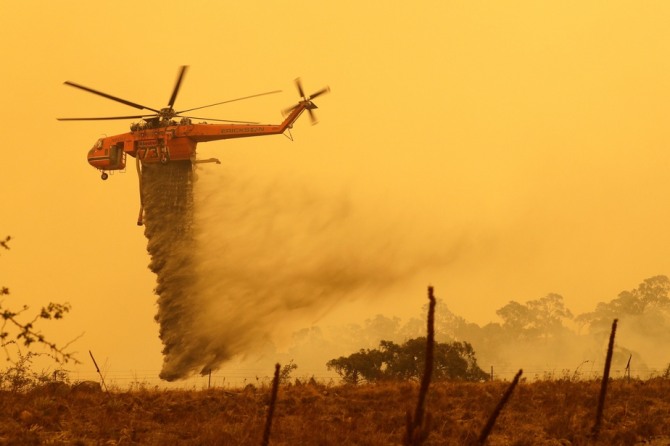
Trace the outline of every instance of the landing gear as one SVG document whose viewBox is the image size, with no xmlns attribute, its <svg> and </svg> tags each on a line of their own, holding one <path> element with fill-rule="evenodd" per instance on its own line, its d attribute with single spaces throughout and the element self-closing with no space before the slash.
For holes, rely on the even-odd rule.
<svg viewBox="0 0 670 446">
<path fill-rule="evenodd" d="M 105 172 L 104 171 L 101 175 L 101 179 L 103 180 L 107 180 L 109 175 Z"/>
</svg>

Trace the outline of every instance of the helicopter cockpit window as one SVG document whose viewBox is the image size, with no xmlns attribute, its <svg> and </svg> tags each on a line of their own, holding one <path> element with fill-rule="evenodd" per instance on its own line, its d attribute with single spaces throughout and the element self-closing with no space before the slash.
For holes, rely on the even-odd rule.
<svg viewBox="0 0 670 446">
<path fill-rule="evenodd" d="M 103 140 L 102 139 L 98 139 L 94 146 L 94 148 L 97 150 L 101 149 L 103 144 Z"/>
</svg>

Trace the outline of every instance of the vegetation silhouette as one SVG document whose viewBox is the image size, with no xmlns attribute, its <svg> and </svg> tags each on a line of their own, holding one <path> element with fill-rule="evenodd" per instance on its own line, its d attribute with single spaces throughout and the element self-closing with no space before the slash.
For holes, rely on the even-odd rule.
<svg viewBox="0 0 670 446">
<path fill-rule="evenodd" d="M 363 349 L 346 357 L 341 357 L 328 361 L 326 365 L 328 369 L 336 372 L 345 383 L 356 384 L 363 382 L 375 382 L 387 380 L 412 380 L 417 381 L 421 378 L 426 358 L 426 337 L 413 338 L 400 345 L 390 341 L 381 341 L 378 349 Z M 450 380 L 479 381 L 487 379 L 488 375 L 478 366 L 474 350 L 468 342 L 436 343 L 434 349 L 433 379 L 437 381 Z"/>
<path fill-rule="evenodd" d="M 10 295 L 10 289 L 4 286 L 0 286 L 0 317 L 2 321 L 0 328 L 0 344 L 8 360 L 13 359 L 9 349 L 10 345 L 15 345 L 20 362 L 24 356 L 22 347 L 29 350 L 36 345 L 40 345 L 46 348 L 49 354 L 56 362 L 65 363 L 70 361 L 78 362 L 72 353 L 67 352 L 67 348 L 74 340 L 63 346 L 59 346 L 55 343 L 50 341 L 36 326 L 39 320 L 61 320 L 72 307 L 67 303 L 57 303 L 51 302 L 44 306 L 36 314 L 28 315 L 29 307 L 25 304 L 19 309 L 14 309 L 5 303 L 6 298 Z M 11 237 L 7 236 L 4 240 L 0 240 L 0 248 L 8 251 Z"/>
</svg>

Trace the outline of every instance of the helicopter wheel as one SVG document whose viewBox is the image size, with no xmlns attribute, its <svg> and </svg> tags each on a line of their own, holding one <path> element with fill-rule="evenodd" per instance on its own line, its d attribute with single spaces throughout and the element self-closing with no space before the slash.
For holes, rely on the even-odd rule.
<svg viewBox="0 0 670 446">
<path fill-rule="evenodd" d="M 103 172 L 101 176 L 102 181 L 103 180 L 107 180 L 108 178 L 108 174 L 105 172 Z"/>
</svg>

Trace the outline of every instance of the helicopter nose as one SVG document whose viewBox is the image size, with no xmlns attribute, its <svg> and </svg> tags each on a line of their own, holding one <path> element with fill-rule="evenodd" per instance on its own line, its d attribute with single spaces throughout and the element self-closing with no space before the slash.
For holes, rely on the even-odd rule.
<svg viewBox="0 0 670 446">
<path fill-rule="evenodd" d="M 100 148 L 100 150 L 93 147 L 88 151 L 87 156 L 87 160 L 90 165 L 98 169 L 108 168 L 109 157 L 104 157 L 104 153 Z"/>
<path fill-rule="evenodd" d="M 93 148 L 89 150 L 87 154 L 87 160 L 89 164 L 93 165 L 92 159 L 94 155 L 95 151 L 95 149 Z"/>
</svg>

